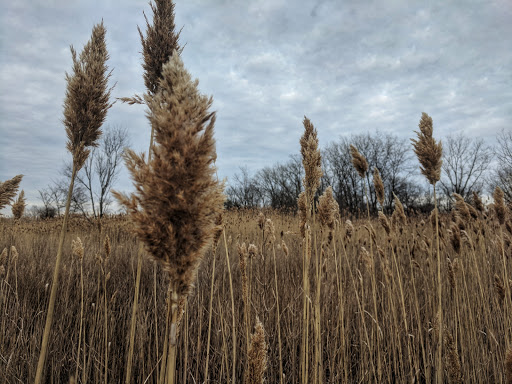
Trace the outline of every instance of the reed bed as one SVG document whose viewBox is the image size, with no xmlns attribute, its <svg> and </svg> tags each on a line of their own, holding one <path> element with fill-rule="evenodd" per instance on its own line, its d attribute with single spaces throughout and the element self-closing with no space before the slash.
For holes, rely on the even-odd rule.
<svg viewBox="0 0 512 384">
<path fill-rule="evenodd" d="M 509 321 L 506 308 L 510 300 L 510 281 L 505 281 L 505 270 L 512 271 L 512 255 L 510 213 L 508 208 L 502 225 L 493 210 L 473 210 L 467 222 L 457 213 L 439 215 L 443 324 L 438 321 L 437 246 L 430 217 L 407 217 L 404 225 L 397 219 L 370 218 L 337 217 L 333 229 L 316 224 L 317 244 L 322 263 L 316 271 L 316 258 L 310 259 L 309 273 L 310 289 L 308 379 L 313 382 L 316 346 L 320 344 L 322 361 L 316 374 L 326 383 L 379 382 L 434 382 L 436 378 L 439 331 L 443 329 L 443 377 L 446 382 L 510 383 L 511 362 Z M 217 241 L 215 250 L 209 249 L 199 269 L 195 286 L 184 307 L 177 340 L 176 383 L 226 383 L 234 381 L 243 383 L 248 368 L 258 364 L 247 360 L 259 318 L 258 335 L 264 334 L 266 351 L 264 376 L 268 382 L 296 383 L 301 381 L 301 347 L 303 343 L 303 242 L 299 227 L 300 216 L 272 211 L 230 211 L 224 215 L 226 241 Z M 119 382 L 124 381 L 137 263 L 138 244 L 128 230 L 128 221 L 120 216 L 103 220 L 102 233 L 79 218 L 70 218 L 67 236 L 72 239 L 80 238 L 84 249 L 81 258 L 68 242 L 64 247 L 61 277 L 43 382 L 67 384 L 73 375 L 76 383 Z M 63 225 L 60 219 L 46 221 L 16 220 L 2 218 L 0 222 L 0 373 L 0 383 L 30 382 L 35 375 L 58 239 L 55 229 Z M 168 274 L 145 257 L 142 263 L 139 306 L 132 372 L 133 382 L 157 383 L 163 350 L 166 322 L 166 289 L 153 290 L 155 275 L 157 287 L 168 287 Z M 260 227 L 261 215 L 273 223 L 275 240 L 267 224 Z M 314 314 L 317 299 L 320 307 L 319 328 Z M 236 364 L 232 364 L 233 333 L 235 333 Z M 106 262 L 105 236 L 109 237 L 110 253 Z M 240 248 L 244 254 L 245 272 L 240 269 Z M 230 278 L 234 289 L 234 313 L 231 305 Z M 231 277 L 228 272 L 227 259 L 231 267 Z M 331 230 L 332 240 L 326 245 Z"/>
</svg>

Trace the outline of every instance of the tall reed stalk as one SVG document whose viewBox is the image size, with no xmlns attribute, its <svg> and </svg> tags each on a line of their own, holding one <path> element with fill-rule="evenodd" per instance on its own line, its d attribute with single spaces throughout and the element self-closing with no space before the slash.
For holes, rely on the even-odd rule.
<svg viewBox="0 0 512 384">
<path fill-rule="evenodd" d="M 159 91 L 159 83 L 162 77 L 162 66 L 167 62 L 174 51 L 180 51 L 179 42 L 179 32 L 175 33 L 174 12 L 174 3 L 170 0 L 155 0 L 155 4 L 149 3 L 153 14 L 153 24 L 150 24 L 145 14 L 144 16 L 146 23 L 146 38 L 143 34 L 139 27 L 138 30 L 141 41 L 143 57 L 144 80 L 148 95 L 154 96 Z M 142 267 L 143 247 L 142 241 L 139 246 L 137 266 L 136 281 L 130 328 L 130 333 L 129 350 L 127 360 L 125 382 L 127 384 L 131 384 L 131 374 L 135 334 L 141 271 Z M 144 100 L 136 94 L 133 98 L 121 98 L 122 101 L 131 104 L 143 104 Z M 148 162 L 151 161 L 152 150 L 154 137 L 154 129 L 152 126 L 151 131 L 148 155 Z M 154 290 L 156 293 L 156 265 L 154 265 Z M 156 305 L 156 294 L 155 296 L 155 307 Z M 158 351 L 158 343 L 156 340 L 157 346 Z"/>
<path fill-rule="evenodd" d="M 436 183 L 440 180 L 442 161 L 442 143 L 436 141 L 433 137 L 433 122 L 430 116 L 423 112 L 419 125 L 420 132 L 415 131 L 417 135 L 418 139 L 411 139 L 416 154 L 421 165 L 420 169 L 422 173 L 433 187 L 434 198 L 435 226 L 435 234 L 437 253 L 437 278 L 438 312 L 438 338 L 436 368 L 436 380 L 438 384 L 442 384 L 444 371 L 442 354 L 443 344 L 443 327 L 442 292 L 441 259 L 439 239 L 439 224 L 436 189 Z"/>
<path fill-rule="evenodd" d="M 43 380 L 43 372 L 56 300 L 62 252 L 67 228 L 71 198 L 76 175 L 83 165 L 90 153 L 89 147 L 98 146 L 97 142 L 101 134 L 100 128 L 105 120 L 108 109 L 113 105 L 109 101 L 112 88 L 108 88 L 108 81 L 111 75 L 106 64 L 109 57 L 106 46 L 105 39 L 106 30 L 101 22 L 93 27 L 91 38 L 77 58 L 75 50 L 71 47 L 73 63 L 73 75 L 66 74 L 67 88 L 64 104 L 64 123 L 68 139 L 67 148 L 73 158 L 72 172 L 67 197 L 63 224 L 61 228 L 48 308 L 35 379 L 35 384 L 40 384 Z"/>
<path fill-rule="evenodd" d="M 154 130 L 155 143 L 151 152 L 153 156 L 150 161 L 130 150 L 126 151 L 125 159 L 137 191 L 129 197 L 114 191 L 115 196 L 126 209 L 133 224 L 133 231 L 144 244 L 149 256 L 161 263 L 170 280 L 170 319 L 167 364 L 167 379 L 169 384 L 173 384 L 175 379 L 175 367 L 178 302 L 188 295 L 194 282 L 202 256 L 211 243 L 217 227 L 215 219 L 222 212 L 224 199 L 223 186 L 214 176 L 215 170 L 214 162 L 216 155 L 213 136 L 215 113 L 209 112 L 213 99 L 199 94 L 198 81 L 194 81 L 186 70 L 178 53 L 174 51 L 168 63 L 163 66 L 159 90 L 155 95 L 145 94 L 144 99 L 149 111 L 147 116 Z"/>
</svg>

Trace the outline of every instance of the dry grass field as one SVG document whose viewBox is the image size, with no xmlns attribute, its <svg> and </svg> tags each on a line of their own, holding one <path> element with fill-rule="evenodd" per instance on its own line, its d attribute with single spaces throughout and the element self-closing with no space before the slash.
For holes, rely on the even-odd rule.
<svg viewBox="0 0 512 384">
<path fill-rule="evenodd" d="M 203 383 L 208 368 L 208 383 L 223 383 L 242 382 L 248 362 L 248 344 L 258 316 L 263 326 L 266 356 L 265 382 L 277 383 L 282 369 L 284 384 L 301 382 L 301 344 L 305 327 L 309 328 L 308 382 L 316 375 L 325 383 L 396 382 L 433 382 L 439 367 L 435 359 L 439 328 L 443 327 L 442 369 L 444 382 L 506 383 L 506 352 L 510 342 L 510 317 L 507 313 L 505 270 L 512 271 L 511 220 L 501 226 L 493 211 L 479 212 L 472 210 L 473 216 L 464 217 L 463 213 L 440 216 L 443 324 L 437 323 L 437 286 L 436 255 L 431 220 L 427 217 L 408 217 L 404 225 L 395 220 L 388 235 L 385 221 L 356 219 L 350 224 L 338 216 L 330 244 L 327 232 L 318 225 L 312 228 L 312 254 L 309 267 L 308 323 L 303 322 L 303 243 L 297 216 L 264 210 L 264 218 L 273 221 L 274 236 L 269 222 L 263 225 L 259 211 L 231 211 L 224 214 L 225 237 L 221 237 L 216 249 L 208 251 L 200 267 L 196 284 L 186 303 L 178 331 L 176 383 Z M 129 222 L 121 216 L 103 220 L 101 231 L 77 217 L 70 220 L 63 255 L 61 278 L 43 382 L 67 383 L 75 374 L 79 383 L 123 382 L 124 378 L 137 262 L 137 240 L 128 231 Z M 1 276 L 0 297 L 0 383 L 30 382 L 35 374 L 62 220 L 41 221 L 0 219 Z M 157 383 L 161 375 L 159 363 L 163 353 L 165 335 L 167 274 L 145 256 L 143 261 L 132 373 L 133 383 Z M 244 318 L 243 281 L 240 260 L 245 261 L 248 323 Z M 315 303 L 319 278 L 320 330 L 317 340 Z M 81 239 L 84 248 L 83 257 L 71 248 L 71 240 Z M 321 359 L 316 370 L 314 349 L 318 340 Z M 233 286 L 234 312 L 231 303 L 230 280 Z M 316 256 L 322 260 L 317 275 Z M 107 236 L 111 247 L 104 247 Z"/>
</svg>

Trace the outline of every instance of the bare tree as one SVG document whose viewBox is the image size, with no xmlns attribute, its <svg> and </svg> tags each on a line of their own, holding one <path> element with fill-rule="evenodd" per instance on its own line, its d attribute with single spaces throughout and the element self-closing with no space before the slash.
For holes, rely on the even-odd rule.
<svg viewBox="0 0 512 384">
<path fill-rule="evenodd" d="M 227 189 L 226 192 L 228 197 L 226 204 L 228 208 L 236 207 L 241 208 L 250 208 L 257 207 L 261 201 L 261 193 L 254 179 L 249 174 L 247 167 L 240 167 L 240 173 L 236 173 L 233 177 L 233 181 Z"/>
<path fill-rule="evenodd" d="M 489 179 L 489 185 L 490 187 L 489 191 L 494 191 L 495 187 L 498 186 L 503 190 L 507 203 L 512 204 L 512 130 L 505 130 L 503 129 L 497 137 L 497 145 L 495 151 L 497 166 Z"/>
<path fill-rule="evenodd" d="M 97 219 L 103 217 L 111 203 L 110 191 L 117 179 L 122 161 L 122 157 L 124 150 L 128 145 L 128 134 L 126 129 L 119 126 L 115 126 L 105 129 L 100 141 L 99 146 L 93 149 L 89 157 L 76 177 L 77 182 L 72 201 L 76 210 L 84 214 L 88 218 L 89 214 L 92 210 L 92 218 Z M 63 171 L 64 175 L 69 177 L 72 169 L 69 163 Z"/>
<path fill-rule="evenodd" d="M 478 192 L 482 192 L 484 180 L 483 175 L 488 168 L 492 160 L 492 150 L 484 143 L 483 139 L 471 139 L 461 134 L 454 136 L 449 136 L 445 139 L 443 147 L 443 170 L 440 185 L 445 197 L 451 201 L 451 196 L 456 193 L 468 199 L 473 191 Z"/>
</svg>

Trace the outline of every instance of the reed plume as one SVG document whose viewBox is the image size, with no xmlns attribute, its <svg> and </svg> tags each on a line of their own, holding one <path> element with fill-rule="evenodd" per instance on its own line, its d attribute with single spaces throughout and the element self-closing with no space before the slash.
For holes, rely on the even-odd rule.
<svg viewBox="0 0 512 384">
<path fill-rule="evenodd" d="M 73 157 L 73 163 L 79 171 L 89 154 L 89 147 L 96 147 L 102 133 L 100 128 L 106 119 L 107 112 L 113 104 L 109 100 L 113 88 L 108 88 L 108 82 L 111 75 L 106 62 L 109 58 L 105 40 L 106 30 L 102 22 L 93 28 L 91 37 L 78 57 L 74 47 L 70 47 L 73 63 L 73 71 L 71 75 L 66 73 L 67 88 L 64 104 L 64 123 L 68 141 L 66 147 Z"/>
<path fill-rule="evenodd" d="M 423 175 L 426 177 L 430 184 L 435 185 L 440 180 L 442 161 L 442 143 L 436 141 L 433 137 L 433 125 L 432 118 L 423 112 L 419 125 L 420 130 L 419 132 L 415 131 L 418 137 L 418 140 L 411 139 L 416 154 L 421 165 L 420 169 Z"/>
<path fill-rule="evenodd" d="M 469 209 L 467 204 L 465 203 L 464 198 L 460 195 L 456 193 L 453 194 L 453 195 L 455 199 L 455 208 L 460 217 L 466 222 L 469 222 L 471 218 L 471 213 Z"/>
<path fill-rule="evenodd" d="M 332 242 L 335 223 L 335 219 L 339 213 L 339 206 L 333 195 L 333 191 L 331 186 L 329 186 L 322 195 L 319 199 L 318 208 L 318 215 L 321 226 L 325 227 L 329 230 L 328 235 L 328 245 Z"/>
<path fill-rule="evenodd" d="M 313 203 L 316 192 L 320 184 L 320 180 L 323 174 L 321 167 L 321 155 L 318 146 L 319 144 L 316 130 L 310 120 L 304 115 L 303 126 L 304 124 L 304 133 L 300 140 L 302 161 L 305 172 L 305 178 L 303 179 L 306 195 L 307 209 L 308 207 L 307 218 L 310 218 L 310 213 L 313 208 Z"/>
<path fill-rule="evenodd" d="M 357 171 L 360 177 L 364 178 L 368 169 L 368 163 L 366 159 L 363 155 L 361 155 L 357 149 L 357 148 L 352 145 L 350 145 L 350 150 L 352 157 L 352 162 L 354 167 Z"/>
<path fill-rule="evenodd" d="M 263 325 L 257 316 L 256 321 L 255 330 L 251 337 L 251 342 L 248 354 L 248 366 L 244 375 L 244 384 L 263 384 L 265 380 L 264 374 L 267 367 L 267 345 L 265 341 L 265 333 Z"/>
<path fill-rule="evenodd" d="M 476 210 L 482 213 L 484 212 L 484 207 L 483 203 L 481 199 L 477 193 L 473 191 L 473 203 Z"/>
<path fill-rule="evenodd" d="M 12 212 L 15 219 L 20 219 L 22 216 L 24 212 L 26 205 L 26 201 L 24 191 L 22 190 L 19 195 L 17 199 L 13 204 L 12 207 Z"/>
<path fill-rule="evenodd" d="M 442 313 L 442 289 L 441 262 L 439 238 L 439 223 L 437 206 L 436 183 L 440 180 L 442 163 L 442 143 L 436 141 L 433 137 L 433 122 L 431 117 L 427 114 L 423 112 L 419 124 L 420 131 L 414 131 L 417 135 L 418 139 L 411 139 L 415 153 L 421 165 L 420 168 L 422 173 L 433 187 L 434 199 L 435 225 L 435 229 L 437 252 L 437 280 L 438 318 L 439 324 L 443 324 Z M 443 362 L 442 358 L 443 338 L 443 327 L 439 327 L 439 336 L 437 348 L 437 361 L 436 380 L 438 384 L 443 383 Z"/>
<path fill-rule="evenodd" d="M 456 343 L 452 336 L 450 332 L 446 330 L 445 333 L 445 344 L 447 351 L 447 360 L 446 365 L 450 382 L 450 383 L 457 384 L 462 383 L 462 378 L 460 361 Z"/>
<path fill-rule="evenodd" d="M 24 175 L 18 175 L 4 182 L 0 182 L 0 210 L 6 206 L 11 203 L 14 198 L 15 197 L 19 187 L 19 185 Z"/>
<path fill-rule="evenodd" d="M 373 178 L 374 185 L 377 198 L 382 209 L 384 207 L 385 191 L 384 185 L 379 171 L 376 166 L 374 169 Z"/>
<path fill-rule="evenodd" d="M 155 144 L 152 149 L 152 159 L 146 162 L 143 154 L 139 155 L 132 151 L 127 151 L 125 155 L 126 163 L 134 181 L 136 192 L 129 197 L 114 191 L 115 196 L 127 210 L 135 233 L 143 243 L 150 256 L 162 265 L 169 276 L 172 288 L 170 296 L 171 304 L 170 352 L 175 353 L 176 337 L 176 314 L 179 298 L 188 294 L 196 277 L 198 266 L 206 250 L 210 245 L 217 231 L 216 221 L 223 208 L 223 185 L 216 179 L 214 162 L 216 158 L 214 135 L 215 113 L 209 112 L 213 99 L 200 94 L 198 90 L 198 81 L 193 81 L 176 51 L 163 68 L 159 91 L 153 96 L 147 93 L 144 97 L 149 110 L 147 116 L 155 133 Z M 169 377 L 174 376 L 173 368 L 169 367 Z"/>
<path fill-rule="evenodd" d="M 154 0 L 156 4 L 150 3 L 150 6 L 153 13 L 153 21 L 151 25 L 144 13 L 146 24 L 146 37 L 138 26 L 138 31 L 140 36 L 143 56 L 144 81 L 148 94 L 153 95 L 157 93 L 162 75 L 162 70 L 163 66 L 175 52 L 179 54 L 181 50 L 179 43 L 180 32 L 175 33 L 175 5 L 173 1 L 165 0 Z"/>
<path fill-rule="evenodd" d="M 43 379 L 43 369 L 46 356 L 56 297 L 63 246 L 67 227 L 72 192 L 76 175 L 86 161 L 90 151 L 89 147 L 95 147 L 101 134 L 101 127 L 106 118 L 107 112 L 113 105 L 109 100 L 112 88 L 108 88 L 108 82 L 111 74 L 106 63 L 109 57 L 105 41 L 106 30 L 102 22 L 93 27 L 91 38 L 84 47 L 79 56 L 71 45 L 71 51 L 73 63 L 73 74 L 66 74 L 67 87 L 64 103 L 64 118 L 63 122 L 68 140 L 66 146 L 72 156 L 73 164 L 64 217 L 64 221 L 61 230 L 48 309 L 39 358 L 36 374 L 35 383 L 40 384 Z"/>
<path fill-rule="evenodd" d="M 506 212 L 506 208 L 504 200 L 504 194 L 501 188 L 500 187 L 496 187 L 493 194 L 494 202 L 494 210 L 500 224 L 502 226 L 505 222 Z"/>
<path fill-rule="evenodd" d="M 393 193 L 395 205 L 393 213 L 391 217 L 393 226 L 395 229 L 399 229 L 402 230 L 402 229 L 407 223 L 407 218 L 405 214 L 404 208 L 398 197 L 394 194 Z"/>
<path fill-rule="evenodd" d="M 213 134 L 216 113 L 207 111 L 214 100 L 200 94 L 197 88 L 198 81 L 192 81 L 190 74 L 186 71 L 179 55 L 173 54 L 169 62 L 164 65 L 160 86 L 161 90 L 154 96 L 145 94 L 145 101 L 149 108 L 148 118 L 155 131 L 155 145 L 152 149 L 153 159 L 146 163 L 144 156 L 129 150 L 125 154 L 126 165 L 133 178 L 136 192 L 129 197 L 114 191 L 115 196 L 127 210 L 134 225 L 133 230 L 145 246 L 150 256 L 161 264 L 168 274 L 179 296 L 188 293 L 194 280 L 200 260 L 213 238 L 216 228 L 215 221 L 222 209 L 224 199 L 223 186 L 215 177 L 215 168 L 213 164 L 216 156 Z"/>
</svg>

